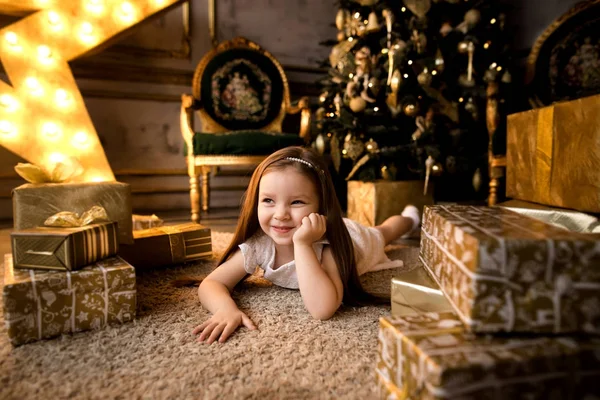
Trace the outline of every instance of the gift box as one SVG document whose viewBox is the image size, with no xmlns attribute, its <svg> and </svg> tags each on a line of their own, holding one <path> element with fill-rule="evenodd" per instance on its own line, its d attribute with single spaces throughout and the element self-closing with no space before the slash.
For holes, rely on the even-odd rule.
<svg viewBox="0 0 600 400">
<path fill-rule="evenodd" d="M 438 206 L 425 208 L 421 237 L 420 259 L 468 328 L 475 332 L 551 332 L 555 333 L 574 332 L 600 333 L 600 236 L 569 231 L 500 207 Z"/>
<path fill-rule="evenodd" d="M 118 236 L 117 225 L 114 221 L 78 227 L 63 228 L 49 227 L 40 227 L 11 232 L 11 239 L 14 268 L 26 268 L 60 270 L 75 270 L 94 262 L 117 254 L 118 248 Z"/>
<path fill-rule="evenodd" d="M 391 283 L 391 315 L 395 317 L 397 316 L 416 315 L 428 312 L 448 312 L 453 310 L 451 305 L 437 285 L 431 278 L 421 263 L 417 267 L 409 271 L 403 272 L 392 278 Z"/>
<path fill-rule="evenodd" d="M 176 264 L 206 258 L 212 258 L 211 229 L 196 223 L 186 223 L 172 226 L 166 226 L 134 231 L 134 245 L 121 245 L 118 254 L 138 269 L 145 269 Z"/>
<path fill-rule="evenodd" d="M 554 206 L 596 213 L 600 212 L 600 146 L 600 95 L 596 95 L 510 115 L 507 118 L 507 146 L 506 193 L 508 197 Z"/>
<path fill-rule="evenodd" d="M 117 182 L 95 182 L 93 183 L 63 183 L 25 184 L 13 189 L 12 195 L 13 205 L 13 214 L 14 230 L 20 230 L 42 226 L 47 218 L 61 211 L 75 212 L 80 215 L 94 206 L 100 206 L 104 208 L 110 220 L 118 223 L 119 243 L 133 244 L 132 223 L 131 190 L 129 184 Z"/>
<path fill-rule="evenodd" d="M 42 339 L 51 338 L 62 334 L 102 328 L 109 324 L 125 323 L 134 319 L 136 314 L 136 281 L 134 268 L 118 256 L 102 260 L 76 271 L 53 271 L 25 270 L 13 268 L 12 254 L 5 254 L 3 298 L 4 317 L 10 341 L 14 346 Z"/>
<path fill-rule="evenodd" d="M 437 400 L 442 399 L 528 399 L 554 399 L 569 400 L 595 398 L 600 395 L 600 387 L 597 383 L 600 365 L 600 338 L 583 339 L 572 337 L 499 337 L 488 335 L 474 335 L 466 332 L 460 320 L 452 313 L 427 313 L 413 316 L 381 318 L 378 339 L 376 375 L 380 398 L 385 399 Z"/>
<path fill-rule="evenodd" d="M 386 219 L 391 216 L 400 214 L 406 205 L 411 204 L 417 207 L 422 212 L 424 205 L 429 205 L 433 204 L 432 188 L 429 184 L 428 192 L 423 195 L 424 185 L 424 181 L 387 181 L 382 180 L 373 182 L 353 181 L 348 181 L 347 217 L 366 226 L 375 226 L 380 224 Z"/>
</svg>

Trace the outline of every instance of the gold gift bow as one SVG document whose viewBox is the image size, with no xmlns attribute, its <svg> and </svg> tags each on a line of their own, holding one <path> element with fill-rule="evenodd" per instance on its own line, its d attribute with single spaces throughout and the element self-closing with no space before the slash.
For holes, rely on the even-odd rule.
<svg viewBox="0 0 600 400">
<path fill-rule="evenodd" d="M 81 217 L 75 212 L 63 211 L 48 217 L 44 223 L 45 226 L 60 227 L 79 227 L 95 223 L 110 221 L 105 209 L 100 206 L 94 206 L 82 213 Z"/>
<path fill-rule="evenodd" d="M 83 172 L 83 168 L 80 162 L 76 159 L 71 157 L 64 162 L 58 162 L 51 165 L 51 169 L 41 166 L 29 163 L 18 163 L 14 168 L 17 173 L 28 182 L 36 184 L 45 183 L 61 183 L 72 179 L 82 174 Z"/>
</svg>

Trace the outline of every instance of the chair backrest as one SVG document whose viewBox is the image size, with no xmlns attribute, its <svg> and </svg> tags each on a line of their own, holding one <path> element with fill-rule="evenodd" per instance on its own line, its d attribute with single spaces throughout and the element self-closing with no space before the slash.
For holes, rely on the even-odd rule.
<svg viewBox="0 0 600 400">
<path fill-rule="evenodd" d="M 202 58 L 197 66 L 194 74 L 192 91 L 195 99 L 202 105 L 198 112 L 202 126 L 202 133 L 217 133 L 235 130 L 258 130 L 274 132 L 281 132 L 281 123 L 290 104 L 290 99 L 288 83 L 283 69 L 274 56 L 253 42 L 241 36 L 221 43 Z"/>
</svg>

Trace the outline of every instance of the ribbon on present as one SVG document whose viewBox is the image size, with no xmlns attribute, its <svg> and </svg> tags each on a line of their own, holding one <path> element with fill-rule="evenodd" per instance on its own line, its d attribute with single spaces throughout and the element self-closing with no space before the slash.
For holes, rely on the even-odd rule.
<svg viewBox="0 0 600 400">
<path fill-rule="evenodd" d="M 80 227 L 97 223 L 110 221 L 106 211 L 102 206 L 94 206 L 86 211 L 80 216 L 75 212 L 63 211 L 48 217 L 44 223 L 45 226 L 58 227 Z"/>
<path fill-rule="evenodd" d="M 18 175 L 19 175 L 27 181 L 34 184 L 49 183 L 62 183 L 71 180 L 75 178 L 83 173 L 83 168 L 80 162 L 75 158 L 72 157 L 67 159 L 63 162 L 59 162 L 52 164 L 50 169 L 45 167 L 29 163 L 18 163 L 14 168 Z"/>
</svg>

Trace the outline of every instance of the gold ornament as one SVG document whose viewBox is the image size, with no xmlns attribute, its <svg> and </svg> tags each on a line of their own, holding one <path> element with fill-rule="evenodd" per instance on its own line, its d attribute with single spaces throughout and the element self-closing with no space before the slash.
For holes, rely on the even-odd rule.
<svg viewBox="0 0 600 400">
<path fill-rule="evenodd" d="M 420 18 L 423 18 L 431 8 L 431 0 L 403 0 L 406 7 L 415 15 Z"/>
<path fill-rule="evenodd" d="M 404 109 L 403 110 L 406 116 L 412 117 L 416 115 L 418 111 L 418 109 L 417 105 L 411 102 L 404 105 Z"/>
<path fill-rule="evenodd" d="M 337 38 L 338 42 L 341 42 L 346 40 L 346 36 L 344 32 L 342 31 L 341 31 L 337 33 Z"/>
<path fill-rule="evenodd" d="M 378 149 L 379 149 L 378 144 L 379 143 L 375 142 L 371 137 L 368 142 L 367 142 L 365 146 L 368 153 L 373 154 L 377 153 Z"/>
<path fill-rule="evenodd" d="M 369 14 L 368 18 L 368 22 L 366 28 L 367 32 L 374 32 L 379 30 L 380 29 L 380 25 L 377 16 L 377 15 L 374 11 Z"/>
<path fill-rule="evenodd" d="M 361 112 L 366 108 L 367 104 L 366 100 L 361 97 L 355 97 L 350 100 L 349 106 L 352 111 L 356 113 Z"/>
<path fill-rule="evenodd" d="M 355 161 L 363 154 L 365 150 L 365 146 L 363 142 L 350 133 L 346 135 L 344 142 L 343 149 L 342 153 L 345 158 L 349 158 L 354 161 Z"/>
<path fill-rule="evenodd" d="M 422 72 L 417 76 L 417 80 L 421 86 L 429 86 L 431 83 L 433 78 L 431 73 L 429 73 L 428 69 L 424 68 Z"/>
<path fill-rule="evenodd" d="M 336 15 L 336 19 L 335 20 L 336 26 L 339 31 L 343 31 L 344 30 L 346 21 L 349 14 L 349 11 L 346 9 L 339 9 Z"/>
<path fill-rule="evenodd" d="M 323 155 L 325 151 L 326 147 L 326 141 L 324 137 L 320 132 L 319 134 L 315 140 L 314 144 L 316 149 L 319 153 L 319 154 Z"/>
</svg>

